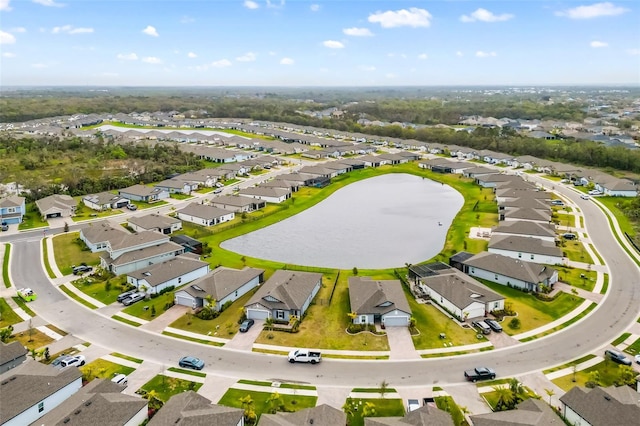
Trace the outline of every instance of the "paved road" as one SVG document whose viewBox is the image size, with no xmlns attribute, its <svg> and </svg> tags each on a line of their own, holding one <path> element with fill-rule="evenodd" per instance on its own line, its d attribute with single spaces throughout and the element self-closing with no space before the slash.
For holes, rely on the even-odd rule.
<svg viewBox="0 0 640 426">
<path fill-rule="evenodd" d="M 574 201 L 585 212 L 587 232 L 611 270 L 609 292 L 598 308 L 576 325 L 541 339 L 492 351 L 446 358 L 415 360 L 343 360 L 325 359 L 320 365 L 288 364 L 284 357 L 205 346 L 152 333 L 113 321 L 70 300 L 53 287 L 40 266 L 40 231 L 17 236 L 13 241 L 11 273 L 16 285 L 29 284 L 40 296 L 31 306 L 45 320 L 95 345 L 165 365 L 173 365 L 182 355 L 191 354 L 203 358 L 207 364 L 205 371 L 219 376 L 268 380 L 274 379 L 311 382 L 318 385 L 367 387 L 374 386 L 385 380 L 394 386 L 443 385 L 461 382 L 461 371 L 475 365 L 493 365 L 501 376 L 512 376 L 536 371 L 602 348 L 620 335 L 638 318 L 640 306 L 640 270 L 613 238 L 604 214 L 590 201 L 584 200 L 568 188 L 556 187 L 562 194 Z"/>
</svg>

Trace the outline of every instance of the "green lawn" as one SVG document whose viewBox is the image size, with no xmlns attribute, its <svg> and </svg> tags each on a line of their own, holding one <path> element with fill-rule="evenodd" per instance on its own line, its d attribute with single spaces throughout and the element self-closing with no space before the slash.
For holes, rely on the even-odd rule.
<svg viewBox="0 0 640 426">
<path fill-rule="evenodd" d="M 110 355 L 127 360 L 133 362 L 140 364 L 143 363 L 143 360 L 122 354 L 120 353 L 114 352 L 110 354 Z"/>
<path fill-rule="evenodd" d="M 85 365 L 86 366 L 79 367 L 85 380 L 90 381 L 96 378 L 112 379 L 117 374 L 121 374 L 130 375 L 135 369 L 105 360 L 99 358 L 92 362 Z"/>
<path fill-rule="evenodd" d="M 64 284 L 59 286 L 59 289 L 64 292 L 67 296 L 79 303 L 89 308 L 90 309 L 98 309 L 98 307 L 81 297 L 74 292 L 67 288 L 68 284 Z"/>
<path fill-rule="evenodd" d="M 270 392 L 261 392 L 229 388 L 217 404 L 221 405 L 239 408 L 243 408 L 241 400 L 249 395 L 253 401 L 254 409 L 258 420 L 262 413 L 268 413 L 272 410 L 268 400 L 273 394 Z M 318 398 L 314 396 L 307 396 L 280 394 L 281 400 L 284 405 L 285 411 L 290 412 L 296 411 L 307 408 L 315 407 Z"/>
<path fill-rule="evenodd" d="M 639 338 L 626 348 L 625 347 L 624 352 L 634 356 L 639 353 L 640 353 L 640 338 Z"/>
<path fill-rule="evenodd" d="M 4 328 L 10 325 L 12 325 L 23 321 L 21 317 L 13 311 L 7 302 L 4 298 L 0 298 L 0 328 Z"/>
<path fill-rule="evenodd" d="M 51 267 L 49 262 L 48 251 L 47 238 L 43 238 L 42 241 L 42 249 L 43 261 L 45 268 L 46 271 L 49 278 L 56 278 L 56 276 Z"/>
<path fill-rule="evenodd" d="M 499 393 L 496 391 L 493 391 L 480 394 L 483 396 L 493 411 L 496 411 L 496 406 L 499 400 Z M 535 393 L 528 388 L 524 386 L 524 392 L 519 396 L 524 400 L 535 397 Z"/>
<path fill-rule="evenodd" d="M 48 227 L 48 222 L 42 220 L 41 216 L 34 203 L 29 203 L 25 205 L 27 211 L 23 217 L 23 221 L 19 225 L 18 230 L 25 230 L 43 227 Z"/>
<path fill-rule="evenodd" d="M 168 204 L 168 202 L 163 200 L 160 200 L 153 203 L 148 203 L 146 202 L 132 200 L 128 202 L 137 206 L 139 210 L 157 208 L 164 205 Z"/>
<path fill-rule="evenodd" d="M 621 365 L 614 362 L 608 359 L 607 359 L 602 362 L 588 368 L 575 373 L 575 382 L 574 379 L 574 373 L 552 380 L 554 384 L 566 391 L 568 391 L 575 386 L 585 386 L 586 382 L 590 380 L 590 373 L 594 371 L 598 371 L 600 377 L 599 386 L 605 387 L 613 385 L 620 375 L 620 369 Z"/>
<path fill-rule="evenodd" d="M 620 207 L 632 201 L 634 198 L 624 197 L 615 197 L 601 196 L 596 199 L 607 207 L 618 222 L 621 230 L 633 236 L 637 234 L 639 224 L 633 222 L 621 211 Z"/>
<path fill-rule="evenodd" d="M 2 276 L 5 287 L 6 288 L 10 288 L 11 284 L 9 276 L 9 265 L 11 246 L 10 244 L 5 244 L 4 247 L 5 248 L 4 252 L 3 263 Z"/>
<path fill-rule="evenodd" d="M 481 280 L 483 284 L 500 294 L 506 297 L 506 304 L 511 304 L 521 322 L 521 327 L 515 331 L 508 326 L 509 318 L 505 319 L 503 325 L 504 331 L 510 334 L 515 334 L 534 329 L 549 323 L 565 315 L 578 307 L 584 300 L 578 296 L 562 293 L 554 300 L 549 302 L 541 301 L 534 296 L 523 292 L 519 290 Z"/>
<path fill-rule="evenodd" d="M 561 244 L 560 248 L 563 252 L 566 257 L 573 261 L 582 262 L 586 263 L 593 264 L 593 260 L 589 253 L 585 249 L 583 244 L 579 241 L 573 240 L 574 241 L 564 240 Z"/>
<path fill-rule="evenodd" d="M 587 354 L 587 355 L 565 364 L 563 364 L 559 366 L 544 370 L 543 371 L 544 374 L 548 374 L 555 371 L 559 371 L 559 370 L 577 365 L 587 361 L 596 357 L 596 355 L 591 354 Z"/>
<path fill-rule="evenodd" d="M 137 302 L 124 309 L 123 312 L 130 315 L 149 321 L 154 318 L 153 313 L 154 309 L 151 308 L 155 306 L 155 315 L 156 317 L 165 312 L 165 306 L 173 301 L 173 292 L 169 292 L 157 297 Z"/>
<path fill-rule="evenodd" d="M 72 285 L 93 298 L 107 305 L 116 302 L 117 296 L 128 288 L 126 282 L 126 276 L 123 275 L 115 278 L 110 278 L 105 281 L 103 281 L 91 276 L 83 277 L 71 282 Z"/>
<path fill-rule="evenodd" d="M 53 243 L 55 260 L 59 270 L 65 275 L 72 274 L 72 265 L 78 265 L 84 262 L 88 265 L 99 265 L 100 261 L 99 253 L 92 253 L 88 250 L 83 242 L 79 240 L 79 232 L 73 232 L 71 233 L 66 233 L 55 236 L 52 241 Z"/>
<path fill-rule="evenodd" d="M 157 375 L 142 386 L 138 392 L 142 390 L 147 393 L 153 390 L 157 393 L 157 398 L 163 402 L 167 402 L 171 396 L 190 390 L 197 391 L 203 384 L 181 379 L 161 375 Z"/>
<path fill-rule="evenodd" d="M 90 208 L 84 205 L 82 201 L 82 197 L 75 197 L 78 202 L 77 207 L 75 214 L 71 219 L 75 222 L 108 217 L 124 213 L 119 209 L 111 209 L 103 211 L 97 211 Z"/>
<path fill-rule="evenodd" d="M 553 215 L 553 221 L 559 225 L 562 226 L 572 227 L 576 227 L 576 218 L 577 217 L 572 214 L 558 213 L 554 212 Z"/>
<path fill-rule="evenodd" d="M 589 291 L 593 291 L 597 277 L 597 273 L 598 272 L 564 266 L 556 266 L 558 265 L 552 267 L 558 270 L 559 280 L 570 285 Z"/>
<path fill-rule="evenodd" d="M 461 409 L 455 402 L 451 396 L 443 396 L 434 398 L 437 407 L 442 410 L 446 411 L 450 413 L 455 426 L 468 426 L 468 422 L 467 422 Z"/>
<path fill-rule="evenodd" d="M 171 193 L 169 197 L 178 200 L 185 200 L 193 198 L 195 198 L 191 195 L 180 193 Z"/>
<path fill-rule="evenodd" d="M 363 409 L 367 403 L 373 404 L 376 413 L 368 417 L 401 417 L 405 415 L 405 410 L 403 402 L 401 399 L 392 399 L 370 398 L 363 399 L 359 398 L 348 398 L 345 405 L 351 405 L 351 413 L 348 413 L 347 422 L 350 426 L 363 426 L 364 424 Z"/>
<path fill-rule="evenodd" d="M 34 312 L 28 307 L 26 303 L 21 297 L 17 296 L 13 297 L 12 298 L 17 305 L 25 311 L 28 315 L 32 317 L 36 316 L 35 312 Z"/>
</svg>

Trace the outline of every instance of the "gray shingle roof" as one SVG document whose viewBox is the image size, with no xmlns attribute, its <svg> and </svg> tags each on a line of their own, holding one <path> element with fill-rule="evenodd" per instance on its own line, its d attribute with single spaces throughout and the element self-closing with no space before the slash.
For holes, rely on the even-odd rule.
<svg viewBox="0 0 640 426">
<path fill-rule="evenodd" d="M 27 354 L 27 350 L 19 341 L 14 341 L 8 344 L 0 342 L 0 366 L 15 360 Z"/>
<path fill-rule="evenodd" d="M 398 309 L 409 314 L 411 313 L 410 307 L 403 290 L 401 282 L 397 280 L 374 281 L 369 277 L 349 277 L 349 292 L 351 311 L 360 314 L 384 314 L 393 310 Z M 384 303 L 389 301 L 390 304 Z"/>
<path fill-rule="evenodd" d="M 86 195 L 83 199 L 95 204 L 100 205 L 111 204 L 118 200 L 122 199 L 122 197 L 118 195 L 114 194 L 110 192 L 101 192 L 99 193 Z"/>
<path fill-rule="evenodd" d="M 128 222 L 137 226 L 144 229 L 148 230 L 160 228 L 165 228 L 169 227 L 173 224 L 182 222 L 178 219 L 167 216 L 155 214 L 146 215 L 137 217 L 132 217 L 128 219 Z"/>
<path fill-rule="evenodd" d="M 529 253 L 552 256 L 562 257 L 562 251 L 551 242 L 532 237 L 523 237 L 507 235 L 495 235 L 491 237 L 489 244 L 489 249 L 497 249 Z"/>
<path fill-rule="evenodd" d="M 473 302 L 486 303 L 506 299 L 497 293 L 470 277 L 457 270 L 451 270 L 450 272 L 429 277 L 422 278 L 422 282 L 427 286 L 435 291 L 460 309 L 464 309 Z"/>
<path fill-rule="evenodd" d="M 526 208 L 518 208 L 505 211 L 503 214 L 505 218 L 525 220 L 543 221 L 548 222 L 551 220 L 551 213 L 552 212 L 538 209 Z"/>
<path fill-rule="evenodd" d="M 109 264 L 120 266 L 125 265 L 132 262 L 150 258 L 163 254 L 181 253 L 185 250 L 181 245 L 168 241 L 160 244 L 126 252 L 119 256 L 115 259 L 111 259 L 108 255 L 104 257 L 105 261 Z"/>
<path fill-rule="evenodd" d="M 419 408 L 406 414 L 404 417 L 365 417 L 365 426 L 407 426 L 405 425 L 420 426 L 426 425 L 433 426 L 453 426 L 454 424 L 451 416 L 448 412 L 441 410 L 434 406 L 430 405 L 424 405 Z"/>
<path fill-rule="evenodd" d="M 550 406 L 542 400 L 530 398 L 518 404 L 515 410 L 502 411 L 491 413 L 475 415 L 470 416 L 474 426 L 563 426 L 565 424 L 558 414 L 556 414 Z"/>
<path fill-rule="evenodd" d="M 264 269 L 259 269 L 247 267 L 241 270 L 237 270 L 224 267 L 219 267 L 207 275 L 196 280 L 183 289 L 193 297 L 205 298 L 208 294 L 217 300 L 221 300 L 258 276 L 264 273 Z"/>
<path fill-rule="evenodd" d="M 130 276 L 140 280 L 145 280 L 150 286 L 154 287 L 161 284 L 189 273 L 195 271 L 208 265 L 207 263 L 193 258 L 189 256 L 178 256 L 161 263 L 154 264 L 142 269 L 140 269 L 128 274 Z"/>
<path fill-rule="evenodd" d="M 8 196 L 10 197 L 0 198 L 0 208 L 17 207 L 19 207 L 23 205 L 25 201 L 25 197 L 13 196 Z"/>
<path fill-rule="evenodd" d="M 240 190 L 238 195 L 257 196 L 262 196 L 278 198 L 291 194 L 291 190 L 282 188 L 272 187 L 253 187 Z"/>
<path fill-rule="evenodd" d="M 140 196 L 141 197 L 146 197 L 162 192 L 162 189 L 137 184 L 123 189 L 119 189 L 119 194 Z"/>
<path fill-rule="evenodd" d="M 209 202 L 213 205 L 222 206 L 230 206 L 239 208 L 251 205 L 256 201 L 247 197 L 234 196 L 228 195 L 223 195 L 214 198 Z"/>
<path fill-rule="evenodd" d="M 502 188 L 497 188 L 495 192 L 497 197 L 506 198 L 517 198 L 526 197 L 535 199 L 546 200 L 551 200 L 551 195 L 549 192 L 532 190 L 533 189 L 524 189 Z"/>
<path fill-rule="evenodd" d="M 550 278 L 557 271 L 548 266 L 532 262 L 527 262 L 493 253 L 485 252 L 481 252 L 463 262 L 467 265 L 516 279 L 531 283 L 538 283 Z"/>
<path fill-rule="evenodd" d="M 43 214 L 52 208 L 56 208 L 62 210 L 66 210 L 77 206 L 77 201 L 68 195 L 64 194 L 55 194 L 35 201 L 39 211 Z"/>
<path fill-rule="evenodd" d="M 507 221 L 505 222 L 501 222 L 500 225 L 494 228 L 492 232 L 497 233 L 513 234 L 530 236 L 549 237 L 555 237 L 555 230 L 554 225 L 547 223 L 541 223 L 529 221 Z"/>
<path fill-rule="evenodd" d="M 511 207 L 516 208 L 531 208 L 549 211 L 551 210 L 551 205 L 542 200 L 541 200 L 524 196 L 519 198 L 512 198 L 501 201 L 497 204 L 501 207 L 507 208 Z"/>
<path fill-rule="evenodd" d="M 113 227 L 108 221 L 102 221 L 89 224 L 81 229 L 81 232 L 84 238 L 90 243 L 95 244 L 121 238 L 125 235 L 131 234 L 127 230 L 121 227 Z"/>
<path fill-rule="evenodd" d="M 181 209 L 177 212 L 182 214 L 196 217 L 209 220 L 213 220 L 233 213 L 228 210 L 226 210 L 212 206 L 204 205 L 197 203 L 192 203 Z"/>
<path fill-rule="evenodd" d="M 142 245 L 147 245 L 151 243 L 156 243 L 158 244 L 169 241 L 169 236 L 160 233 L 155 231 L 143 231 L 135 233 L 126 232 L 121 234 L 115 233 L 113 235 L 108 241 L 112 250 L 119 250 L 136 247 Z"/>
<path fill-rule="evenodd" d="M 638 397 L 638 393 L 627 386 L 602 388 L 598 387 L 591 389 L 583 388 L 576 386 L 560 398 L 560 401 L 579 415 L 590 424 L 594 426 L 609 426 L 613 424 L 624 425 L 630 425 L 637 424 L 640 414 L 640 403 Z M 614 423 L 611 422 L 615 419 Z"/>
<path fill-rule="evenodd" d="M 282 270 L 277 270 L 258 290 L 249 301 L 246 306 L 258 303 L 271 309 L 301 310 L 305 302 L 312 293 L 314 288 L 322 278 L 322 273 L 316 273 Z M 273 297 L 276 301 L 266 300 Z"/>
<path fill-rule="evenodd" d="M 258 422 L 258 426 L 300 426 L 304 425 L 323 426 L 341 426 L 346 425 L 347 418 L 344 412 L 325 404 L 289 413 L 263 414 Z"/>
<path fill-rule="evenodd" d="M 173 426 L 177 425 L 182 426 L 238 426 L 245 412 L 241 409 L 214 404 L 206 398 L 193 391 L 187 391 L 172 396 L 148 423 L 149 426 Z"/>
</svg>

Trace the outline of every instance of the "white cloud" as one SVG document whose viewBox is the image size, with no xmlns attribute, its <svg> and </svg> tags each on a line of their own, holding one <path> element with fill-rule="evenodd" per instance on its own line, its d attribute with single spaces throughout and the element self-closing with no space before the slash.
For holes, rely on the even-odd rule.
<svg viewBox="0 0 640 426">
<path fill-rule="evenodd" d="M 162 60 L 156 57 L 145 57 L 141 59 L 143 62 L 151 64 L 161 64 L 163 63 Z"/>
<path fill-rule="evenodd" d="M 13 33 L 25 33 L 27 32 L 26 28 L 22 27 L 16 27 L 9 30 Z"/>
<path fill-rule="evenodd" d="M 198 55 L 193 52 L 189 52 L 187 55 L 188 58 L 196 58 L 197 56 Z"/>
<path fill-rule="evenodd" d="M 137 54 L 135 53 L 129 53 L 127 54 L 119 54 L 117 55 L 117 59 L 124 60 L 137 60 L 138 58 Z"/>
<path fill-rule="evenodd" d="M 338 41 L 332 40 L 327 40 L 323 42 L 323 46 L 333 49 L 341 49 L 345 47 L 344 44 Z"/>
<path fill-rule="evenodd" d="M 476 53 L 476 57 L 482 58 L 491 57 L 495 57 L 497 56 L 496 52 L 489 52 L 481 51 L 477 51 Z"/>
<path fill-rule="evenodd" d="M 230 61 L 226 59 L 220 59 L 222 60 L 215 61 L 210 64 L 210 66 L 217 68 L 221 68 L 228 67 L 232 65 L 231 61 Z"/>
<path fill-rule="evenodd" d="M 363 65 L 357 68 L 359 69 L 359 70 L 368 72 L 372 72 L 376 70 L 376 67 L 374 66 L 367 66 Z"/>
<path fill-rule="evenodd" d="M 243 4 L 245 8 L 255 10 L 253 9 L 257 9 L 260 7 L 259 4 L 254 1 L 250 0 L 245 0 Z"/>
<path fill-rule="evenodd" d="M 0 11 L 11 11 L 12 9 L 10 6 L 10 0 L 0 0 Z"/>
<path fill-rule="evenodd" d="M 294 64 L 294 60 L 290 58 L 286 57 L 282 58 L 280 61 L 281 66 L 282 65 L 292 65 Z"/>
<path fill-rule="evenodd" d="M 270 0 L 266 0 L 266 4 L 268 8 L 283 8 L 285 5 L 285 0 L 280 0 L 280 2 L 279 3 L 273 2 Z"/>
<path fill-rule="evenodd" d="M 3 52 L 2 55 L 3 57 L 8 58 L 12 58 L 16 57 L 15 53 L 9 52 Z"/>
<path fill-rule="evenodd" d="M 195 22 L 195 19 L 189 16 L 186 16 L 186 15 L 182 17 L 179 22 L 182 24 L 186 24 L 190 23 Z"/>
<path fill-rule="evenodd" d="M 456 52 L 456 56 L 461 57 L 465 54 L 462 53 L 464 52 L 458 51 Z"/>
<path fill-rule="evenodd" d="M 393 11 L 377 12 L 368 16 L 368 21 L 372 23 L 379 23 L 384 28 L 390 28 L 406 26 L 413 27 L 429 27 L 432 16 L 427 10 L 413 7 L 408 10 L 404 9 Z"/>
<path fill-rule="evenodd" d="M 64 25 L 66 26 L 58 26 L 53 28 L 52 31 L 53 34 L 61 34 L 63 33 L 72 35 L 76 34 L 93 33 L 95 29 L 86 27 L 74 28 L 73 26 L 69 25 Z"/>
<path fill-rule="evenodd" d="M 318 12 L 320 10 L 321 6 L 318 4 L 311 4 L 310 6 L 310 10 L 313 12 Z"/>
<path fill-rule="evenodd" d="M 373 33 L 367 28 L 361 28 L 353 27 L 351 28 L 347 28 L 343 29 L 343 33 L 350 36 L 357 36 L 362 37 L 373 36 Z"/>
<path fill-rule="evenodd" d="M 0 45 L 7 44 L 14 44 L 16 40 L 15 36 L 7 32 L 0 30 Z"/>
<path fill-rule="evenodd" d="M 418 55 L 418 59 L 423 60 L 424 60 L 428 59 L 428 55 L 425 53 L 423 53 Z"/>
<path fill-rule="evenodd" d="M 51 0 L 33 0 L 33 2 L 44 6 L 51 7 L 64 7 L 65 5 L 61 3 L 56 3 L 55 1 Z"/>
<path fill-rule="evenodd" d="M 247 52 L 247 53 L 243 55 L 236 58 L 237 61 L 242 62 L 251 62 L 256 60 L 256 55 L 252 52 Z"/>
<path fill-rule="evenodd" d="M 584 6 L 580 6 L 562 11 L 555 12 L 556 16 L 566 17 L 570 19 L 589 19 L 606 16 L 616 16 L 628 12 L 629 9 L 617 6 L 609 2 L 603 2 L 601 3 L 596 3 L 592 5 Z"/>
<path fill-rule="evenodd" d="M 154 27 L 150 25 L 143 30 L 141 31 L 145 34 L 150 35 L 148 36 L 158 37 L 159 35 L 155 27 Z"/>
<path fill-rule="evenodd" d="M 590 47 L 595 48 L 601 48 L 608 47 L 608 43 L 600 41 L 593 41 L 590 43 Z"/>
<path fill-rule="evenodd" d="M 491 12 L 483 8 L 479 8 L 473 12 L 469 15 L 462 15 L 460 18 L 461 21 L 466 23 L 479 21 L 486 22 L 495 22 L 506 21 L 512 19 L 515 15 L 504 13 L 505 14 L 496 15 Z"/>
<path fill-rule="evenodd" d="M 627 52 L 630 55 L 635 56 L 640 55 L 640 49 L 636 48 L 631 48 L 633 49 L 628 49 Z"/>
</svg>

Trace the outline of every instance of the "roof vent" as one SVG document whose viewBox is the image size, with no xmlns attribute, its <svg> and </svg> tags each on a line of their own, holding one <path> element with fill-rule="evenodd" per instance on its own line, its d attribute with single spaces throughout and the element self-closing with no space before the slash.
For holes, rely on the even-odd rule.
<svg viewBox="0 0 640 426">
<path fill-rule="evenodd" d="M 74 414 L 78 415 L 81 411 L 81 409 L 79 409 L 75 411 Z"/>
<path fill-rule="evenodd" d="M 88 401 L 83 404 L 87 407 L 91 405 L 92 403 L 92 401 Z"/>
<path fill-rule="evenodd" d="M 605 400 L 610 401 L 611 401 L 611 398 L 607 395 L 604 396 Z"/>
<path fill-rule="evenodd" d="M 68 417 L 64 419 L 63 422 L 64 423 L 66 424 L 67 423 L 70 421 L 70 417 L 69 419 Z"/>
</svg>

